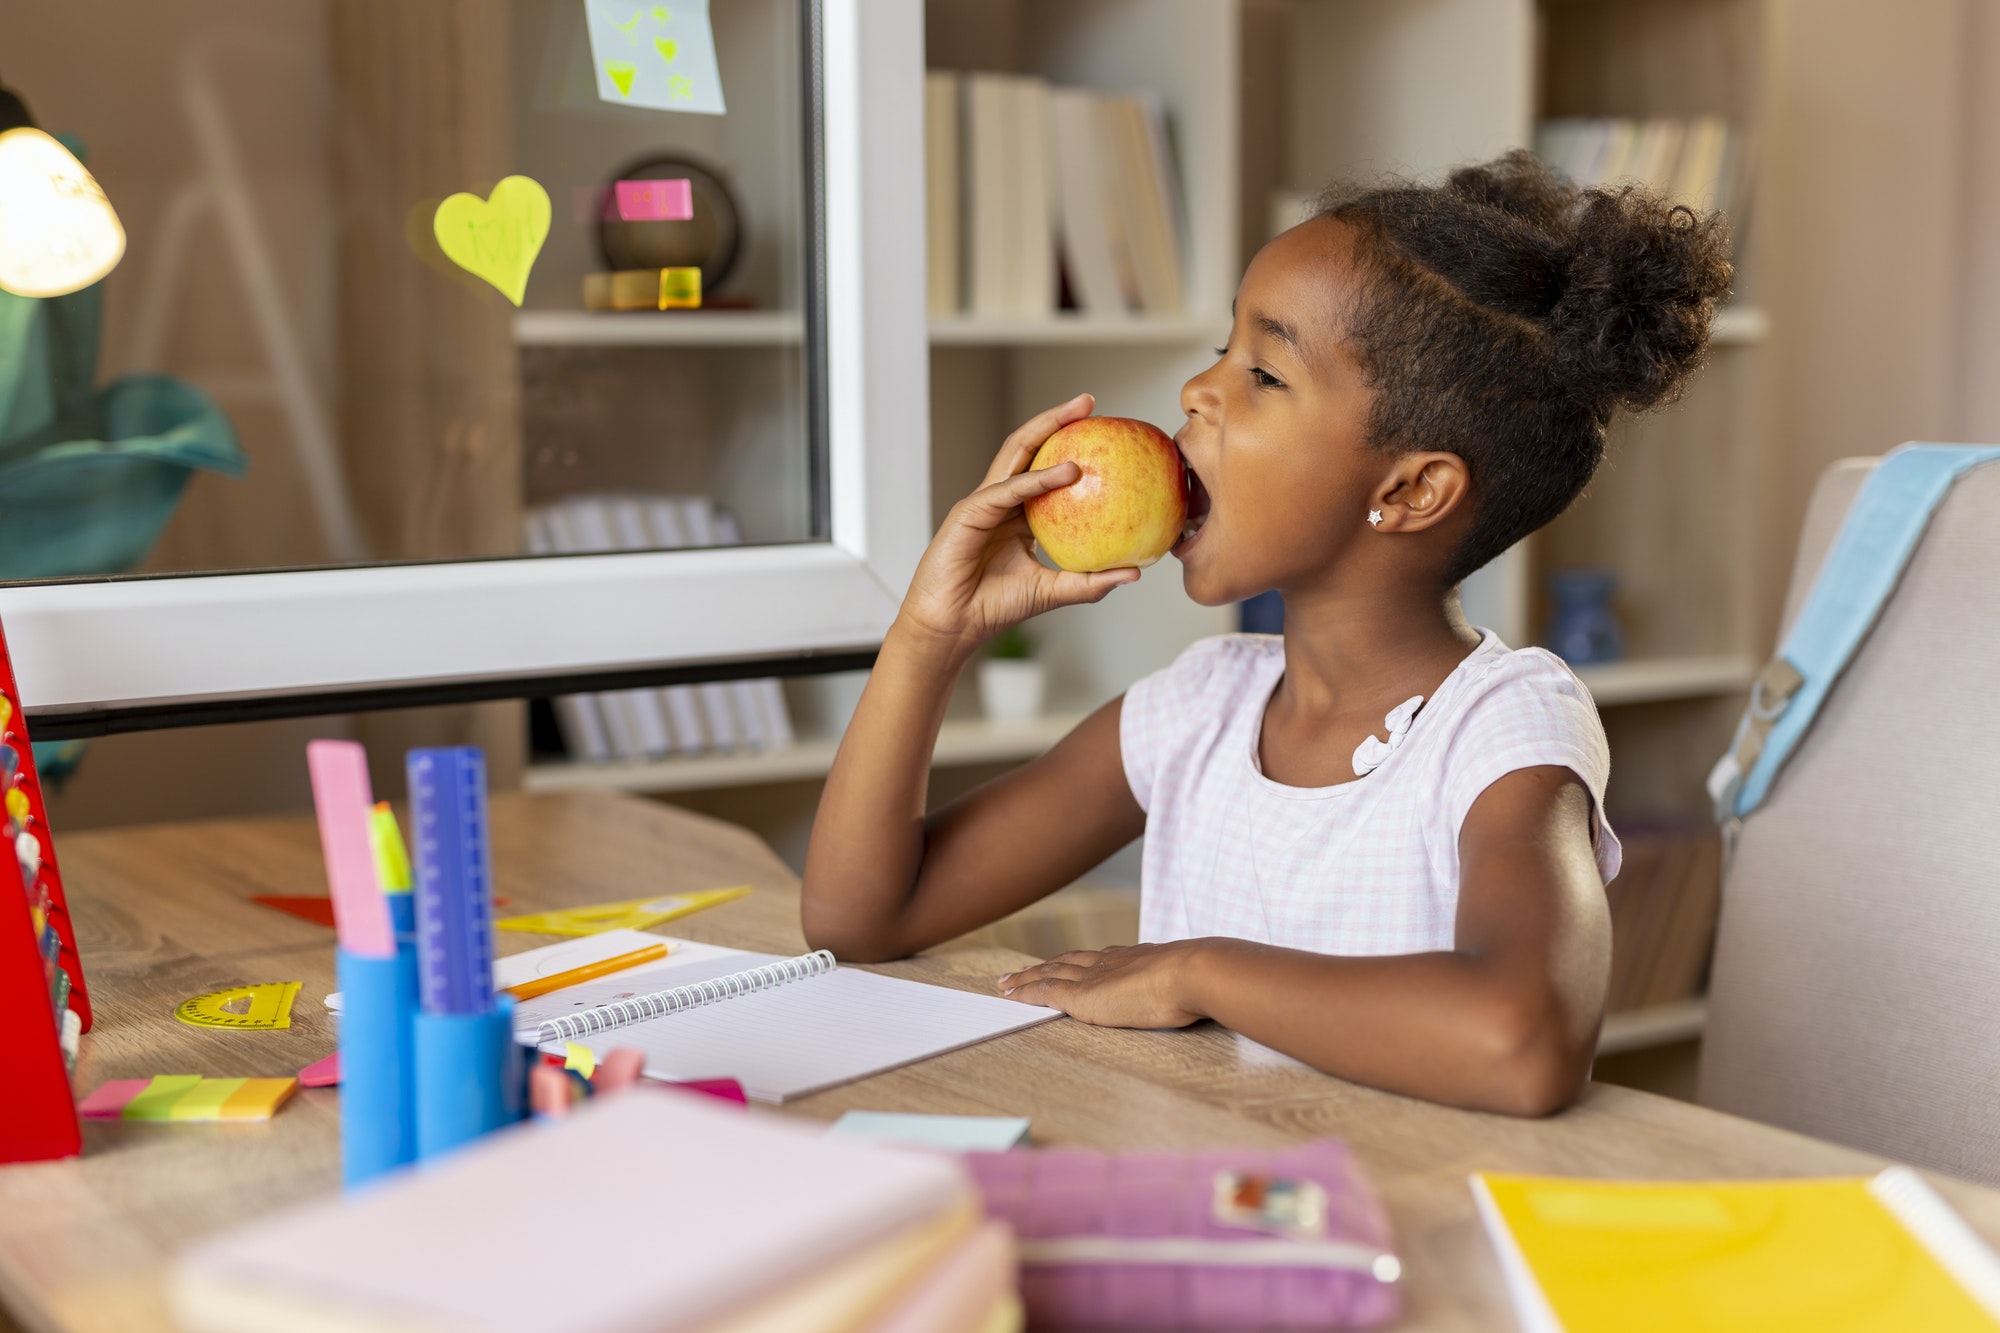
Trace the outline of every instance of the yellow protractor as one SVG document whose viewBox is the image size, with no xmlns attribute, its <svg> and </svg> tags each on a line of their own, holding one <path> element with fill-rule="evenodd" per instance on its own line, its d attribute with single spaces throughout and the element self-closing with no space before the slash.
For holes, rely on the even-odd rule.
<svg viewBox="0 0 2000 1333">
<path fill-rule="evenodd" d="M 291 1005 L 302 983 L 294 981 L 241 986 L 197 995 L 183 1001 L 173 1012 L 176 1019 L 191 1026 L 244 1030 L 272 1030 L 289 1028 Z"/>
</svg>

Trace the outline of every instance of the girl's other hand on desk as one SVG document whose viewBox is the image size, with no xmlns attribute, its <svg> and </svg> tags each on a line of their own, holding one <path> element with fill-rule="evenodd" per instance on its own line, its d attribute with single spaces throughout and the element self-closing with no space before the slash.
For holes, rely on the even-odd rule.
<svg viewBox="0 0 2000 1333">
<path fill-rule="evenodd" d="M 1113 947 L 1098 951 L 1073 951 L 998 979 L 1003 995 L 1019 1001 L 1050 1007 L 1094 1025 L 1149 1029 L 1184 1027 L 1205 1017 L 1187 1005 L 1187 969 L 1197 955 L 1200 941 L 1177 941 L 1171 943 Z"/>
<path fill-rule="evenodd" d="M 1041 445 L 1060 428 L 1090 415 L 1094 399 L 1081 395 L 1037 415 L 1010 435 L 991 464 L 980 488 L 954 505 L 923 556 L 906 595 L 899 619 L 905 628 L 967 653 L 1004 628 L 1056 607 L 1098 601 L 1116 587 L 1138 579 L 1139 570 L 1126 568 L 1086 574 L 1055 570 L 1037 562 L 1022 505 L 1031 498 L 1074 483 L 1082 474 L 1073 461 L 1038 471 L 1028 470 Z"/>
</svg>

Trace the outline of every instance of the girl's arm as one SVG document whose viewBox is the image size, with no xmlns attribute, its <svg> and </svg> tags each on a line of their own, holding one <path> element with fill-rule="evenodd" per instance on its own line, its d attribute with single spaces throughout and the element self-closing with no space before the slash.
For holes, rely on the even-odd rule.
<svg viewBox="0 0 2000 1333">
<path fill-rule="evenodd" d="M 1382 957 L 1334 957 L 1228 939 L 1203 939 L 1063 956 L 1001 980 L 1004 992 L 1096 1023 L 1138 1027 L 1175 1027 L 1208 1018 L 1331 1074 L 1429 1100 L 1520 1115 L 1545 1115 L 1572 1101 L 1588 1076 L 1608 986 L 1610 919 L 1591 844 L 1591 798 L 1567 768 L 1543 767 L 1517 771 L 1492 784 L 1475 802 L 1460 832 L 1461 882 L 1454 947 L 1450 952 Z"/>
<path fill-rule="evenodd" d="M 1140 834 L 1144 818 L 1125 783 L 1118 741 L 1119 702 L 1101 708 L 1047 754 L 925 818 L 931 756 L 954 682 L 981 645 L 999 630 L 1055 606 L 1096 601 L 1139 575 L 1135 568 L 1080 574 L 1051 570 L 1037 563 L 1021 506 L 1027 498 L 1070 484 L 1081 474 L 1072 462 L 1034 473 L 1025 470 L 1048 435 L 1092 410 L 1087 394 L 1031 420 L 1007 439 L 978 490 L 953 508 L 922 560 L 842 741 L 816 815 L 805 868 L 801 921 L 809 943 L 858 962 L 903 956 L 996 920 L 1065 884 Z"/>
</svg>

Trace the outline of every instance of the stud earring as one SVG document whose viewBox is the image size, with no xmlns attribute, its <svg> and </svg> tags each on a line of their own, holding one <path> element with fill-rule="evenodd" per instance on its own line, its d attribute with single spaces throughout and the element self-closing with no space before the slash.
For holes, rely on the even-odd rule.
<svg viewBox="0 0 2000 1333">
<path fill-rule="evenodd" d="M 1371 510 L 1369 514 L 1368 521 L 1372 526 L 1379 526 L 1383 517 L 1381 510 Z"/>
</svg>

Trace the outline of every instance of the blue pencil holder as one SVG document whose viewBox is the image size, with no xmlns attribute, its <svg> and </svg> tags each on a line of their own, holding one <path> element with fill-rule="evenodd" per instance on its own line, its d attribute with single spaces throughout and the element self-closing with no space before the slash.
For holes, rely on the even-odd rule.
<svg viewBox="0 0 2000 1333">
<path fill-rule="evenodd" d="M 390 958 L 372 958 L 337 949 L 337 978 L 344 998 L 340 1021 L 342 1179 L 349 1189 L 417 1160 L 412 1022 L 418 1011 L 418 968 L 414 945 L 399 939 L 397 954 Z"/>
<path fill-rule="evenodd" d="M 513 998 L 501 995 L 490 1013 L 471 1015 L 418 1013 L 415 1020 L 416 1096 L 416 1149 L 419 1160 L 431 1158 L 522 1118 L 523 1050 L 513 1039 Z"/>
</svg>

